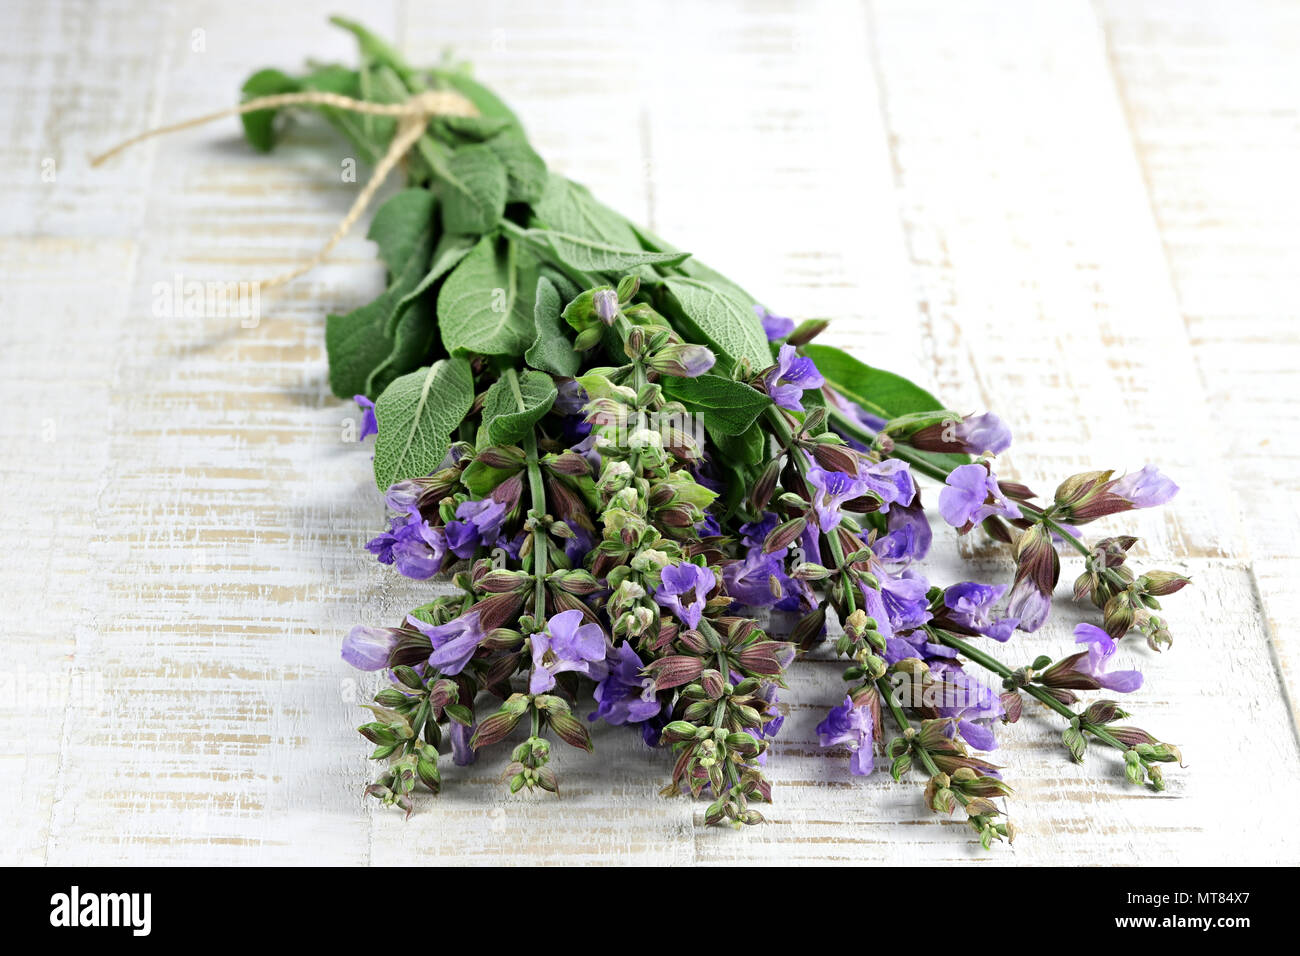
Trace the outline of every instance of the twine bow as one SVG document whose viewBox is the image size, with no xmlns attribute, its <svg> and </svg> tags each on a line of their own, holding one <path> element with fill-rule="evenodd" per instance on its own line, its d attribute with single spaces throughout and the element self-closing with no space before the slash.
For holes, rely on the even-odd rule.
<svg viewBox="0 0 1300 956">
<path fill-rule="evenodd" d="M 178 123 L 150 129 L 126 140 L 90 160 L 91 166 L 98 166 L 134 144 L 155 136 L 181 131 L 227 117 L 263 110 L 294 106 L 324 106 L 366 115 L 391 117 L 399 120 L 398 128 L 385 154 L 376 165 L 369 180 L 323 247 L 307 262 L 259 283 L 260 288 L 271 288 L 286 284 L 317 267 L 360 219 L 384 179 L 421 137 L 430 119 L 440 115 L 469 117 L 479 115 L 475 106 L 461 94 L 451 91 L 427 91 L 416 94 L 403 103 L 375 103 L 319 90 L 271 95 L 252 99 L 239 105 Z"/>
</svg>

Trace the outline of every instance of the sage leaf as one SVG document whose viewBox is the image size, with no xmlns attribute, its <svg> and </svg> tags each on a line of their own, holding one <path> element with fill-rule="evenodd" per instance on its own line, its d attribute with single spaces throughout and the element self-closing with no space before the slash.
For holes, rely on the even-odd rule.
<svg viewBox="0 0 1300 956">
<path fill-rule="evenodd" d="M 562 377 L 570 378 L 577 374 L 581 365 L 581 354 L 575 351 L 565 332 L 565 327 L 561 317 L 562 297 L 551 279 L 543 275 L 538 280 L 534 310 L 535 338 L 525 353 L 525 361 L 534 368 Z"/>
<path fill-rule="evenodd" d="M 386 388 L 374 405 L 379 431 L 376 437 L 374 467 L 376 484 L 382 492 L 396 481 L 428 475 L 440 466 L 450 444 L 450 437 L 469 411 L 474 399 L 473 374 L 468 362 L 463 359 L 453 358 L 436 361 L 433 365 L 399 377 Z"/>
<path fill-rule="evenodd" d="M 557 396 L 557 389 L 550 376 L 541 371 L 527 370 L 520 375 L 513 369 L 508 369 L 488 391 L 484 399 L 483 417 L 491 442 L 498 445 L 517 444 L 552 406 Z"/>
<path fill-rule="evenodd" d="M 492 149 L 486 145 L 474 144 L 456 149 L 447 161 L 433 166 L 437 178 L 436 187 L 443 204 L 443 226 L 447 232 L 478 234 L 487 233 L 496 227 L 503 215 L 507 192 L 507 176 L 505 167 Z"/>
<path fill-rule="evenodd" d="M 695 378 L 661 377 L 660 384 L 667 398 L 681 403 L 693 414 L 700 416 L 715 434 L 740 435 L 746 432 L 762 412 L 772 404 L 769 397 L 755 389 L 742 383 L 716 375 L 707 374 Z"/>
<path fill-rule="evenodd" d="M 388 320 L 387 327 L 388 334 L 395 334 L 398 324 L 412 305 L 426 295 L 434 285 L 448 274 L 469 252 L 475 245 L 474 239 L 469 236 L 454 234 L 444 234 L 434 249 L 432 263 L 421 281 L 397 303 Z M 430 321 L 437 321 L 431 314 Z"/>
<path fill-rule="evenodd" d="M 494 152 L 506 171 L 507 181 L 507 202 L 535 203 L 542 197 L 545 188 L 548 174 L 545 162 L 529 143 L 521 131 L 514 127 L 488 140 L 485 145 Z"/>
<path fill-rule="evenodd" d="M 266 96 L 299 91 L 303 88 L 299 80 L 275 69 L 265 69 L 255 73 L 246 80 L 241 91 L 244 100 Z M 267 109 L 242 114 L 241 119 L 246 140 L 257 151 L 270 152 L 276 143 L 275 122 L 279 110 Z"/>
<path fill-rule="evenodd" d="M 389 321 L 400 304 L 412 293 L 429 267 L 434 227 L 432 198 L 425 190 L 415 189 L 397 193 L 377 211 L 367 236 L 379 244 L 381 257 L 390 266 L 390 282 L 386 291 L 370 303 L 344 315 L 328 315 L 326 323 L 326 341 L 332 392 L 343 399 L 361 393 L 373 397 L 392 379 L 426 363 L 437 330 L 431 309 L 425 307 L 397 322 Z"/>
<path fill-rule="evenodd" d="M 803 353 L 812 360 L 825 379 L 841 393 L 870 413 L 886 419 L 892 419 L 913 413 L 939 410 L 945 407 L 937 398 L 902 376 L 869 366 L 836 347 L 825 345 L 811 344 L 803 347 Z"/>
<path fill-rule="evenodd" d="M 372 220 L 367 237 L 378 244 L 380 258 L 394 275 L 406 268 L 417 245 L 427 242 L 431 234 L 434 221 L 435 198 L 428 190 L 417 188 L 400 190 L 378 208 Z"/>
<path fill-rule="evenodd" d="M 621 249 L 603 242 L 552 230 L 530 229 L 525 234 L 535 240 L 548 245 L 560 260 L 570 266 L 584 272 L 626 272 L 644 265 L 674 265 L 689 257 L 689 253 L 681 252 L 663 253 L 647 251 L 635 248 Z"/>
<path fill-rule="evenodd" d="M 552 174 L 548 176 L 544 192 L 534 208 L 537 217 L 549 229 L 585 239 L 602 243 L 616 249 L 639 249 L 637 235 L 626 219 L 594 199 L 586 188 L 559 175 Z"/>
<path fill-rule="evenodd" d="M 537 264 L 531 255 L 507 240 L 484 236 L 448 277 L 438 295 L 437 314 L 444 348 L 452 355 L 480 354 L 498 356 L 519 356 L 532 344 L 536 335 L 533 314 L 537 281 Z"/>
<path fill-rule="evenodd" d="M 663 280 L 677 308 L 673 310 L 691 335 L 686 337 L 709 344 L 720 357 L 730 360 L 725 363 L 729 369 L 742 360 L 748 360 L 752 373 L 758 373 L 774 364 L 771 349 L 761 323 L 753 309 L 753 304 L 740 299 L 732 292 L 715 287 L 699 279 L 671 277 Z"/>
<path fill-rule="evenodd" d="M 754 424 L 740 434 L 733 435 L 712 426 L 706 417 L 705 424 L 706 430 L 718 449 L 722 460 L 731 462 L 738 466 L 745 465 L 755 465 L 763 461 L 768 446 L 767 433 L 759 422 Z"/>
</svg>

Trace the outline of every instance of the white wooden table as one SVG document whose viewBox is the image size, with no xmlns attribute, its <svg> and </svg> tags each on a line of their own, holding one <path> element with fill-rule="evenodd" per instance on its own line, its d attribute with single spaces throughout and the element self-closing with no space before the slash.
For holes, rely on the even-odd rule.
<svg viewBox="0 0 1300 956">
<path fill-rule="evenodd" d="M 455 771 L 409 822 L 360 795 L 368 776 L 352 674 L 338 658 L 339 639 L 354 622 L 390 622 L 425 591 L 375 563 L 360 546 L 383 521 L 366 448 L 344 440 L 353 412 L 328 394 L 322 316 L 367 301 L 383 275 L 359 229 L 325 266 L 265 303 L 262 323 L 153 314 L 157 283 L 259 278 L 312 253 L 359 188 L 339 179 L 346 150 L 323 129 L 303 125 L 269 158 L 245 150 L 234 121 L 145 144 L 95 171 L 86 156 L 143 127 L 227 106 L 253 68 L 353 57 L 350 39 L 324 22 L 341 3 L 117 3 L 34 2 L 12 10 L 0 46 L 5 214 L 0 225 L 0 535 L 0 863 L 742 862 L 975 863 L 1297 862 L 1300 848 L 1293 800 L 1300 784 L 1293 700 L 1299 663 L 1297 391 L 1300 356 L 1300 5 L 1284 2 L 960 0 L 433 4 L 372 0 L 353 12 L 420 62 L 450 47 L 517 107 L 548 162 L 793 315 L 835 317 L 831 338 L 869 361 L 919 378 L 957 408 L 998 410 L 1017 434 L 1002 470 L 1044 491 L 1075 470 L 1157 463 L 1184 486 L 1173 506 L 1106 526 L 1142 535 L 1141 564 L 1190 572 L 1196 584 L 1166 603 L 1177 644 L 1160 658 L 1126 642 L 1121 656 L 1146 670 L 1148 684 L 1129 701 L 1137 722 L 1182 745 L 1189 761 L 1157 796 L 1124 785 L 1117 759 L 1098 750 L 1081 768 L 1065 760 L 1055 719 L 1035 713 L 1001 735 L 1018 843 L 983 854 L 961 825 L 924 810 L 919 785 L 850 778 L 844 761 L 823 759 L 813 727 L 840 689 L 827 655 L 796 668 L 790 716 L 769 763 L 777 797 L 769 825 L 737 832 L 699 827 L 702 805 L 657 797 L 669 760 L 616 728 L 596 732 L 597 757 L 558 753 L 563 796 L 508 796 L 499 782 L 504 754 Z M 934 577 L 1008 572 L 997 548 L 947 537 Z M 1021 657 L 1064 652 L 1075 616 L 1066 608 L 1040 633 L 1016 639 Z M 1063 589 L 1080 569 L 1067 557 Z"/>
</svg>

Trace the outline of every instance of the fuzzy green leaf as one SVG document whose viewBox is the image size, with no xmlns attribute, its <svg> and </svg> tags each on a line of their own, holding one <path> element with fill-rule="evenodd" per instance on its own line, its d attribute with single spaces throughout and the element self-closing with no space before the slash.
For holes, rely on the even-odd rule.
<svg viewBox="0 0 1300 956">
<path fill-rule="evenodd" d="M 517 129 L 508 129 L 484 143 L 493 151 L 504 167 L 507 177 L 507 202 L 536 203 L 543 195 L 548 175 L 545 163 L 529 143 L 521 131 Z"/>
<path fill-rule="evenodd" d="M 393 378 L 424 365 L 434 341 L 435 327 L 432 311 L 425 302 L 418 309 L 409 308 L 421 299 L 413 298 L 398 322 L 392 318 L 400 303 L 413 293 L 430 262 L 434 221 L 431 198 L 425 190 L 399 191 L 376 214 L 368 235 L 380 246 L 380 255 L 391 268 L 390 286 L 375 300 L 347 314 L 326 317 L 326 347 L 329 358 L 331 390 L 339 397 L 346 398 L 359 393 L 375 397 Z"/>
<path fill-rule="evenodd" d="M 391 197 L 376 211 L 366 237 L 377 243 L 380 258 L 388 267 L 390 273 L 398 273 L 406 267 L 417 245 L 427 240 L 433 229 L 435 200 L 433 195 L 426 189 L 413 188 L 402 190 Z"/>
<path fill-rule="evenodd" d="M 443 203 L 443 224 L 446 231 L 457 233 L 482 234 L 493 230 L 501 220 L 507 196 L 507 174 L 505 166 L 490 147 L 481 143 L 457 148 L 445 162 L 434 166 L 437 179 L 436 188 Z"/>
<path fill-rule="evenodd" d="M 374 472 L 377 486 L 383 491 L 396 481 L 425 476 L 440 467 L 450 443 L 450 437 L 472 407 L 474 395 L 473 375 L 468 361 L 452 357 L 395 379 L 376 401 L 375 412 L 379 428 L 375 446 Z"/>
<path fill-rule="evenodd" d="M 484 399 L 483 417 L 491 442 L 500 445 L 519 443 L 536 422 L 549 411 L 557 396 L 557 389 L 551 377 L 543 372 L 528 370 L 519 375 L 512 369 L 508 369 L 488 391 Z"/>
<path fill-rule="evenodd" d="M 680 402 L 693 414 L 702 416 L 708 428 L 717 434 L 740 435 L 747 431 L 754 421 L 771 403 L 770 398 L 757 390 L 740 382 L 715 375 L 707 374 L 694 378 L 663 377 L 660 382 L 667 399 Z"/>
<path fill-rule="evenodd" d="M 581 366 L 581 355 L 573 349 L 572 343 L 566 333 L 561 316 L 561 296 L 551 279 L 543 275 L 538 281 L 534 312 L 536 334 L 532 344 L 525 353 L 525 359 L 532 367 L 562 377 L 574 377 Z"/>
<path fill-rule="evenodd" d="M 453 355 L 481 354 L 503 356 L 520 356 L 532 343 L 536 334 L 533 313 L 537 281 L 537 264 L 529 254 L 508 241 L 485 235 L 448 277 L 438 295 L 437 314 L 444 347 Z"/>
<path fill-rule="evenodd" d="M 418 301 L 438 282 L 448 274 L 469 252 L 475 244 L 473 237 L 455 234 L 444 234 L 433 252 L 432 263 L 429 270 L 416 286 L 398 302 L 388 320 L 387 328 L 390 334 L 394 333 L 399 323 L 409 308 Z"/>
<path fill-rule="evenodd" d="M 529 229 L 527 235 L 550 246 L 557 257 L 566 264 L 583 272 L 626 272 L 644 265 L 674 265 L 688 258 L 690 254 L 682 252 L 663 253 L 647 251 L 635 248 L 618 248 L 603 242 L 552 230 Z"/>
<path fill-rule="evenodd" d="M 744 359 L 749 361 L 751 373 L 757 373 L 773 365 L 771 349 L 760 321 L 753 309 L 753 304 L 741 300 L 732 292 L 717 288 L 701 280 L 688 278 L 668 278 L 663 281 L 672 297 L 677 317 L 687 328 L 688 337 L 709 344 L 721 358 L 726 358 L 727 368 Z"/>
</svg>

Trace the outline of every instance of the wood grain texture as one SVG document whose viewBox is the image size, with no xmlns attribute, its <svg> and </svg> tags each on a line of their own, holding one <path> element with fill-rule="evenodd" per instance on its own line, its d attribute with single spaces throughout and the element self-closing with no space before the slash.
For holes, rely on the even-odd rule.
<svg viewBox="0 0 1300 956">
<path fill-rule="evenodd" d="M 1130 702 L 1136 722 L 1183 746 L 1190 762 L 1158 797 L 1123 785 L 1115 757 L 1095 751 L 1081 768 L 1065 759 L 1055 718 L 1034 713 L 1001 735 L 1018 843 L 986 854 L 920 803 L 920 780 L 857 779 L 818 746 L 814 727 L 840 694 L 839 667 L 823 650 L 793 672 L 788 720 L 768 763 L 778 797 L 768 826 L 737 832 L 701 828 L 702 805 L 657 797 L 669 760 L 620 728 L 598 728 L 594 757 L 556 748 L 562 796 L 508 796 L 499 749 L 469 768 L 445 768 L 445 790 L 408 821 L 361 798 L 372 768 L 353 729 L 369 685 L 338 661 L 337 643 L 352 623 L 390 623 L 429 592 L 373 562 L 360 546 L 383 521 L 351 410 L 328 394 L 322 316 L 366 301 L 383 279 L 370 244 L 354 234 L 319 271 L 263 302 L 260 323 L 158 306 L 174 281 L 222 282 L 268 275 L 314 252 L 356 192 L 339 174 L 348 152 L 325 128 L 304 123 L 272 157 L 250 155 L 231 123 L 144 145 L 97 171 L 83 157 L 142 126 L 224 107 L 253 68 L 351 56 L 350 41 L 324 23 L 338 3 L 118 3 L 102 18 L 76 2 L 32 5 L 0 43 L 6 153 L 22 185 L 0 230 L 0 398 L 4 398 L 1 632 L 12 690 L 0 698 L 0 863 L 810 863 L 1115 864 L 1153 862 L 1295 862 L 1300 840 L 1285 808 L 1300 779 L 1300 756 L 1274 653 L 1287 660 L 1289 530 L 1266 505 L 1296 480 L 1261 442 L 1295 422 L 1287 391 L 1295 329 L 1282 305 L 1295 279 L 1285 235 L 1295 210 L 1232 187 L 1248 159 L 1235 144 L 1245 123 L 1280 167 L 1291 156 L 1283 102 L 1254 98 L 1260 73 L 1295 90 L 1293 60 L 1252 56 L 1261 39 L 1244 26 L 1220 38 L 1223 5 L 1131 4 L 851 0 L 642 4 L 373 2 L 351 12 L 425 62 L 450 47 L 517 108 L 550 165 L 744 284 L 779 312 L 837 319 L 831 339 L 871 362 L 917 377 L 959 408 L 1003 413 L 1018 437 L 1001 470 L 1046 491 L 1074 470 L 1159 463 L 1185 486 L 1173 507 L 1104 525 L 1143 536 L 1142 562 L 1193 574 L 1197 585 L 1167 602 L 1177 644 L 1162 657 L 1126 643 L 1120 655 L 1149 676 Z M 936 582 L 1007 574 L 995 549 L 941 533 L 930 572 Z M 1010 657 L 1064 652 L 1083 610 L 1065 607 L 1043 631 L 1008 647 Z M 1283 50 L 1293 21 L 1277 6 L 1249 6 Z M 1198 110 L 1205 89 L 1228 89 L 1222 108 Z M 1219 460 L 1225 440 L 1253 471 Z M 39 175 L 47 156 L 57 157 L 55 182 Z"/>
<path fill-rule="evenodd" d="M 1300 600 L 1295 583 L 1300 570 L 1295 543 L 1300 539 L 1300 456 L 1292 440 L 1300 429 L 1300 193 L 1292 185 L 1300 160 L 1300 91 L 1294 74 L 1300 49 L 1300 8 L 1285 2 L 1237 2 L 1226 16 L 1222 4 L 1198 3 L 1099 3 L 1113 68 L 1146 182 L 1199 374 L 1209 400 L 1215 447 L 1228 459 L 1232 495 L 1223 507 L 1241 509 L 1247 531 L 1245 540 L 1294 708 L 1300 672 Z"/>
</svg>

